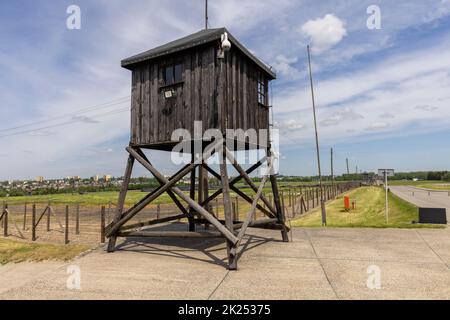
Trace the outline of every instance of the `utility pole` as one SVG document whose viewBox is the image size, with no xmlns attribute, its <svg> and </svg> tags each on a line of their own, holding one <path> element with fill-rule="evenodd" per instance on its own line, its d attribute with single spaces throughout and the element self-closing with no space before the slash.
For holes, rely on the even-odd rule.
<svg viewBox="0 0 450 320">
<path fill-rule="evenodd" d="M 331 148 L 331 175 L 332 185 L 334 185 L 334 165 L 333 152 L 333 148 Z"/>
<path fill-rule="evenodd" d="M 349 161 L 347 157 L 346 159 L 347 171 L 347 175 L 351 174 L 350 173 L 349 168 Z"/>
<path fill-rule="evenodd" d="M 385 212 L 386 224 L 389 224 L 389 213 L 388 196 L 388 174 L 387 170 L 384 170 L 385 186 L 385 207 L 386 205 Z"/>
<path fill-rule="evenodd" d="M 208 28 L 208 0 L 205 0 L 205 30 L 209 29 Z"/>
<path fill-rule="evenodd" d="M 317 159 L 319 179 L 320 194 L 321 200 L 322 223 L 323 226 L 326 226 L 327 222 L 326 219 L 326 215 L 324 199 L 323 195 L 322 180 L 321 170 L 320 157 L 319 142 L 317 124 L 316 113 L 314 93 L 314 90 L 312 74 L 311 61 L 310 47 L 308 44 L 307 49 L 308 54 L 309 72 L 311 89 L 312 101 L 314 121 L 315 134 L 316 144 Z"/>
</svg>

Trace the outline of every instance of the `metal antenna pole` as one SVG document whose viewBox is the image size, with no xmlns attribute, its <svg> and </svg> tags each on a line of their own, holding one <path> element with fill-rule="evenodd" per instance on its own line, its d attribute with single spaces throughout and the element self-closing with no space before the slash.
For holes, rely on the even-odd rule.
<svg viewBox="0 0 450 320">
<path fill-rule="evenodd" d="M 205 30 L 209 29 L 208 28 L 208 0 L 205 0 Z"/>
<path fill-rule="evenodd" d="M 319 179 L 320 192 L 321 200 L 322 222 L 324 226 L 327 224 L 326 217 L 325 205 L 323 196 L 322 179 L 321 170 L 320 157 L 319 142 L 317 124 L 316 112 L 315 103 L 314 90 L 312 74 L 311 61 L 310 47 L 309 45 L 307 46 L 308 56 L 309 72 L 311 89 L 312 101 L 314 121 L 315 133 L 316 145 L 317 159 Z"/>
<path fill-rule="evenodd" d="M 331 148 L 331 174 L 332 186 L 334 186 L 334 165 L 333 152 L 333 148 Z"/>
<path fill-rule="evenodd" d="M 389 213 L 388 196 L 388 175 L 387 170 L 384 171 L 385 181 L 385 186 L 386 208 L 386 224 L 389 224 Z"/>
</svg>

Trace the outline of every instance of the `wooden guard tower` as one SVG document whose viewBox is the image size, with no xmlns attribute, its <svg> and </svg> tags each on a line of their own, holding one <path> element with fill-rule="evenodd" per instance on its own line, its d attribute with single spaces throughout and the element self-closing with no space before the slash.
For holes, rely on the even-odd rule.
<svg viewBox="0 0 450 320">
<path fill-rule="evenodd" d="M 265 149 L 265 156 L 245 170 L 236 160 L 235 151 L 242 150 L 233 143 L 233 149 L 227 141 L 226 129 L 266 129 L 269 133 L 269 81 L 276 79 L 275 73 L 252 54 L 224 28 L 201 31 L 122 61 L 122 66 L 132 71 L 131 139 L 127 152 L 129 156 L 114 221 L 106 229 L 106 234 L 109 239 L 108 252 L 114 252 L 117 237 L 173 237 L 188 238 L 218 237 L 226 239 L 229 269 L 236 269 L 240 245 L 248 227 L 280 229 L 283 241 L 288 242 L 288 236 L 278 190 L 276 176 L 271 169 L 265 173 L 258 187 L 249 176 L 264 163 L 269 169 L 274 165 L 270 139 L 251 144 L 246 139 L 243 144 L 246 150 Z M 162 175 L 144 154 L 143 149 L 153 149 L 171 152 L 180 141 L 172 141 L 172 132 L 182 127 L 193 134 L 195 121 L 201 121 L 204 131 L 212 128 L 220 130 L 222 137 L 211 140 L 201 140 L 202 154 L 191 153 L 191 161 L 169 178 Z M 124 202 L 135 160 L 149 171 L 161 185 L 124 213 Z M 180 211 L 172 217 L 129 225 L 129 220 L 164 193 L 167 193 Z M 233 221 L 231 197 L 231 190 L 252 205 L 244 221 Z M 150 226 L 186 218 L 189 222 L 185 232 L 176 231 L 152 231 Z M 209 203 L 221 194 L 223 195 L 224 220 L 219 219 L 210 208 Z M 208 174 L 216 177 L 221 183 L 221 188 L 212 194 L 208 193 Z M 188 174 L 191 182 L 189 195 L 178 188 L 176 184 Z M 267 181 L 271 183 L 274 199 L 273 204 L 264 197 L 263 189 Z M 254 192 L 253 198 L 241 191 L 236 185 L 243 179 Z M 218 173 L 206 161 L 216 153 L 221 161 Z M 227 171 L 227 159 L 240 175 L 231 179 Z M 256 209 L 265 214 L 266 218 L 254 220 Z M 208 230 L 195 230 L 198 225 L 209 225 Z"/>
</svg>

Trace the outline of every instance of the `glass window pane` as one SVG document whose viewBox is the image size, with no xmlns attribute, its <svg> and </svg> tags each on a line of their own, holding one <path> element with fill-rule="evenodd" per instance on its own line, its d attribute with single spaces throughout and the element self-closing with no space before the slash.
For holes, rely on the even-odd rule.
<svg viewBox="0 0 450 320">
<path fill-rule="evenodd" d="M 170 66 L 165 68 L 165 84 L 168 85 L 172 84 L 174 82 L 173 75 L 173 66 Z"/>
<path fill-rule="evenodd" d="M 174 81 L 177 82 L 181 82 L 182 80 L 182 66 L 183 65 L 179 64 L 175 66 L 174 73 L 174 79 L 175 77 Z"/>
</svg>

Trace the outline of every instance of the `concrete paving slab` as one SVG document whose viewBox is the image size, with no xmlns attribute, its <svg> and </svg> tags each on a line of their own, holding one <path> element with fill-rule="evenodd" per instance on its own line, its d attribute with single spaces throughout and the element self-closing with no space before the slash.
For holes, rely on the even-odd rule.
<svg viewBox="0 0 450 320">
<path fill-rule="evenodd" d="M 229 271 L 225 268 L 226 250 L 224 241 L 211 239 L 202 242 L 197 239 L 146 239 L 141 241 L 129 240 L 119 244 L 119 250 L 111 255 L 100 249 L 66 264 L 53 263 L 23 264 L 0 267 L 0 299 L 228 299 L 374 299 L 432 298 L 449 300 L 450 277 L 448 263 L 450 243 L 448 230 L 340 229 L 296 229 L 292 231 L 293 243 L 281 243 L 279 231 L 251 229 L 244 242 L 245 251 L 238 264 L 239 271 Z M 382 290 L 369 290 L 366 286 L 368 265 L 380 266 L 382 273 Z M 66 289 L 68 265 L 80 266 L 81 273 L 81 291 Z M 24 281 L 13 281 L 20 278 Z"/>
<path fill-rule="evenodd" d="M 337 233 L 335 229 L 329 234 L 312 230 L 308 230 L 308 235 L 310 233 L 312 245 L 320 258 L 335 259 L 358 260 L 397 261 L 443 263 L 422 239 L 412 229 L 405 233 L 410 235 L 410 239 L 406 239 L 398 240 L 397 230 L 392 229 L 387 232 L 384 230 L 380 230 L 379 235 L 375 237 L 370 237 L 359 228 L 361 235 L 352 239 L 345 237 L 334 237 L 333 235 L 345 233 L 349 230 L 340 230 Z M 366 233 L 375 232 L 373 230 Z M 388 236 L 392 234 L 392 239 Z"/>
<path fill-rule="evenodd" d="M 397 262 L 363 261 L 330 260 L 322 260 L 325 271 L 337 294 L 340 299 L 450 299 L 450 270 L 441 264 Z M 373 271 L 367 268 L 374 266 L 379 267 L 381 288 L 377 289 L 367 286 L 367 282 Z"/>
<path fill-rule="evenodd" d="M 31 263 L 25 262 L 27 263 L 20 263 L 16 264 L 12 263 L 5 265 L 0 265 L 0 294 L 7 291 L 20 287 L 24 285 L 28 282 L 36 278 L 53 271 L 64 264 L 60 262 L 51 262 Z"/>
<path fill-rule="evenodd" d="M 249 299 L 253 300 L 282 299 L 336 299 L 334 292 L 322 270 L 319 261 L 315 260 L 292 258 L 255 257 L 240 262 L 239 271 L 234 271 L 229 273 L 220 286 L 212 295 L 210 299 Z"/>
</svg>

